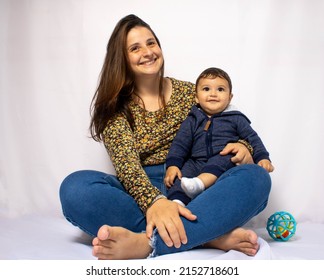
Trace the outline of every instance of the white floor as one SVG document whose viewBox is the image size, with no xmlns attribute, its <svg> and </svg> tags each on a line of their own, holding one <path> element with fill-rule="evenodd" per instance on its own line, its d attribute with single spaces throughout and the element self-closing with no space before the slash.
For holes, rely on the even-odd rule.
<svg viewBox="0 0 324 280">
<path fill-rule="evenodd" d="M 57 216 L 40 216 L 33 215 L 17 218 L 0 218 L 0 259 L 5 260 L 96 260 L 91 254 L 91 239 L 77 228 L 68 223 L 63 217 Z M 297 259 L 320 260 L 324 260 L 324 224 L 302 223 L 297 225 L 296 235 L 286 242 L 278 242 L 271 239 L 267 233 L 265 228 L 259 228 L 255 229 L 259 235 L 260 247 L 258 254 L 254 257 L 249 257 L 236 251 L 231 251 L 226 253 L 220 250 L 206 249 L 193 250 L 186 252 L 162 256 L 155 258 L 156 260 L 185 259 L 210 260 L 208 259 L 241 260 L 247 259 L 250 260 L 263 259 L 261 260 L 276 259 L 278 260 L 283 259 L 293 260 Z"/>
</svg>

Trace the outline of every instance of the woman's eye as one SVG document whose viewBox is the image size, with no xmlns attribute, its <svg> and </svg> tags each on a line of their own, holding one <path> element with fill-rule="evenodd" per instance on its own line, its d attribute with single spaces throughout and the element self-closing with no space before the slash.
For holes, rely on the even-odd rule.
<svg viewBox="0 0 324 280">
<path fill-rule="evenodd" d="M 138 46 L 134 46 L 130 48 L 130 52 L 135 52 L 139 50 L 139 47 Z"/>
<path fill-rule="evenodd" d="M 150 46 L 154 46 L 156 44 L 155 41 L 149 41 L 148 44 Z"/>
<path fill-rule="evenodd" d="M 130 52 L 137 52 L 140 48 L 140 46 L 136 44 L 135 46 L 135 44 L 131 46 L 128 48 L 129 53 Z"/>
</svg>

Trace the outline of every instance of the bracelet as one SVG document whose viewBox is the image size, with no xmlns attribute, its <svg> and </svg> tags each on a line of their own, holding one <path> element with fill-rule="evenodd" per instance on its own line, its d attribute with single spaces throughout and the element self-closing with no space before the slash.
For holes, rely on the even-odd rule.
<svg viewBox="0 0 324 280">
<path fill-rule="evenodd" d="M 162 194 L 158 195 L 157 195 L 151 203 L 150 205 L 152 205 L 158 200 L 164 198 L 166 198 L 166 196 Z"/>
<path fill-rule="evenodd" d="M 251 147 L 250 143 L 242 139 L 240 139 L 236 142 L 243 144 L 249 151 L 252 156 L 253 154 L 253 150 L 254 152 L 252 145 Z"/>
</svg>

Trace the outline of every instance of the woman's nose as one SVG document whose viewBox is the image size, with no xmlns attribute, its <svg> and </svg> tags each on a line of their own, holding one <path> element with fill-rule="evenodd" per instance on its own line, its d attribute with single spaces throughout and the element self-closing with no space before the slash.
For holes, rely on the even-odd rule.
<svg viewBox="0 0 324 280">
<path fill-rule="evenodd" d="M 149 47 L 145 47 L 144 49 L 143 47 L 143 55 L 146 56 L 151 55 L 153 53 L 151 49 Z"/>
</svg>

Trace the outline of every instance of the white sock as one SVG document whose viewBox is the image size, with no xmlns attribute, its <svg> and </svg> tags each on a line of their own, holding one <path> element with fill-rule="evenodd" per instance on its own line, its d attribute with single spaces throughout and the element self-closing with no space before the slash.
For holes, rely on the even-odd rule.
<svg viewBox="0 0 324 280">
<path fill-rule="evenodd" d="M 205 190 L 205 187 L 203 183 L 198 177 L 190 178 L 182 177 L 181 182 L 181 186 L 184 191 L 187 195 L 188 197 L 193 198 L 194 198 L 199 194 Z"/>
<path fill-rule="evenodd" d="M 186 207 L 186 205 L 181 201 L 177 199 L 174 199 L 173 202 L 175 202 L 179 204 L 184 207 Z"/>
</svg>

